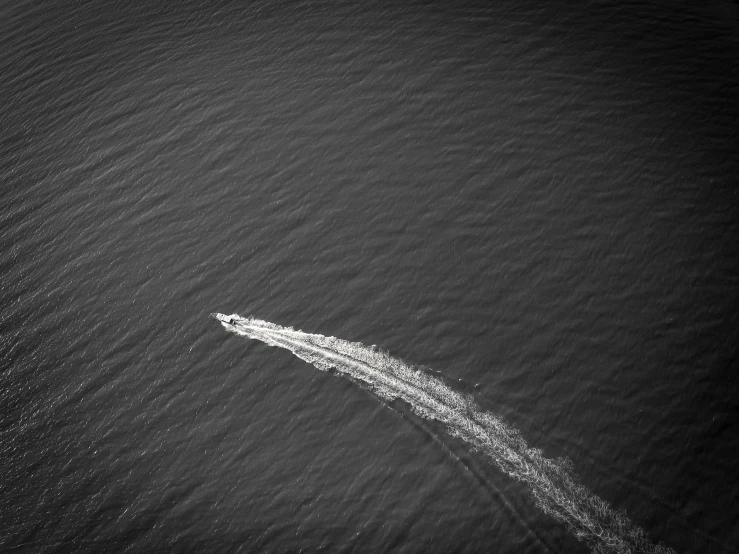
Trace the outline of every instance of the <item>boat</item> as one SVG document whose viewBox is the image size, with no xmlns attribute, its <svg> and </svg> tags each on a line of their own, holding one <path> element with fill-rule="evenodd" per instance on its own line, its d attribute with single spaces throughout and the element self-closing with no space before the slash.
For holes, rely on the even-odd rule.
<svg viewBox="0 0 739 554">
<path fill-rule="evenodd" d="M 225 325 L 235 326 L 236 322 L 233 315 L 229 316 L 219 313 L 211 313 L 210 315 L 220 322 Z"/>
</svg>

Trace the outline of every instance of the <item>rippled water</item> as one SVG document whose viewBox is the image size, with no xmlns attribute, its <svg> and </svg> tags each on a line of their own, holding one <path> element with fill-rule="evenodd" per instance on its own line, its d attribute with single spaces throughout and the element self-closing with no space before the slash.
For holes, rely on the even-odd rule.
<svg viewBox="0 0 739 554">
<path fill-rule="evenodd" d="M 587 552 L 557 520 L 539 511 L 523 487 L 438 428 L 396 404 L 386 405 L 351 383 L 322 373 L 287 354 L 224 334 L 207 313 L 241 313 L 380 347 L 414 364 L 425 364 L 488 411 L 504 418 L 548 458 L 569 457 L 583 485 L 631 518 L 653 540 L 682 552 L 735 552 L 738 548 L 735 470 L 739 301 L 736 159 L 737 38 L 733 4 L 712 4 L 695 10 L 658 3 L 598 3 L 575 10 L 546 4 L 258 2 L 253 4 L 26 2 L 0 7 L 0 356 L 0 551 L 213 551 Z"/>
</svg>

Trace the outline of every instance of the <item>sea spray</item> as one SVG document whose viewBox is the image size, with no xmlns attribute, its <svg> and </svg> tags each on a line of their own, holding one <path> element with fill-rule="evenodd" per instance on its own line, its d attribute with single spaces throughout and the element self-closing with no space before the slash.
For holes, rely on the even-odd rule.
<svg viewBox="0 0 739 554">
<path fill-rule="evenodd" d="M 540 450 L 529 447 L 517 431 L 493 414 L 481 411 L 471 396 L 457 393 L 439 379 L 376 348 L 332 337 L 306 333 L 257 319 L 214 314 L 227 330 L 278 347 L 284 348 L 323 371 L 334 370 L 363 384 L 384 400 L 402 399 L 419 416 L 443 423 L 449 432 L 485 455 L 504 472 L 527 485 L 540 508 L 561 521 L 596 553 L 674 553 L 672 549 L 651 543 L 640 528 L 631 522 L 625 513 L 615 511 L 605 502 L 590 492 L 576 480 L 569 459 L 546 459 Z"/>
</svg>

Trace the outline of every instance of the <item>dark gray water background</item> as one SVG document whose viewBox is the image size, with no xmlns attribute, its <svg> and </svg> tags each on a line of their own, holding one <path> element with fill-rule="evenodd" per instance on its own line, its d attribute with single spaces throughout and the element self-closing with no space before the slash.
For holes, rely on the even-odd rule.
<svg viewBox="0 0 739 554">
<path fill-rule="evenodd" d="M 246 3 L 17 2 L 0 7 L 0 552 L 140 551 L 578 552 L 584 549 L 560 524 L 537 510 L 525 490 L 435 428 L 283 352 L 228 335 L 206 314 L 235 312 L 384 348 L 411 363 L 425 364 L 515 427 L 548 457 L 568 456 L 584 486 L 630 516 L 652 538 L 683 552 L 737 552 L 737 360 L 739 297 L 737 266 L 737 30 L 734 4 L 597 3 L 567 6 L 548 3 L 260 2 Z"/>
</svg>

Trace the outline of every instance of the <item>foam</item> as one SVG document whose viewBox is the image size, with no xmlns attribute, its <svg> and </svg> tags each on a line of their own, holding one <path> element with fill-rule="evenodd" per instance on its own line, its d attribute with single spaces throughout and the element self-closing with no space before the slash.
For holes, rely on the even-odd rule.
<svg viewBox="0 0 739 554">
<path fill-rule="evenodd" d="M 540 509 L 563 522 L 575 535 L 597 553 L 674 553 L 672 549 L 651 543 L 640 528 L 631 522 L 625 513 L 615 511 L 605 502 L 578 483 L 568 459 L 546 459 L 540 450 L 529 447 L 519 433 L 500 418 L 479 408 L 471 396 L 454 391 L 439 379 L 376 348 L 328 336 L 307 333 L 253 318 L 243 318 L 234 314 L 235 325 L 223 325 L 231 332 L 264 342 L 269 345 L 286 349 L 323 371 L 334 370 L 363 384 L 385 401 L 402 400 L 419 416 L 440 422 L 446 426 L 449 433 L 463 440 L 474 449 L 482 453 L 503 472 L 527 485 Z"/>
</svg>

